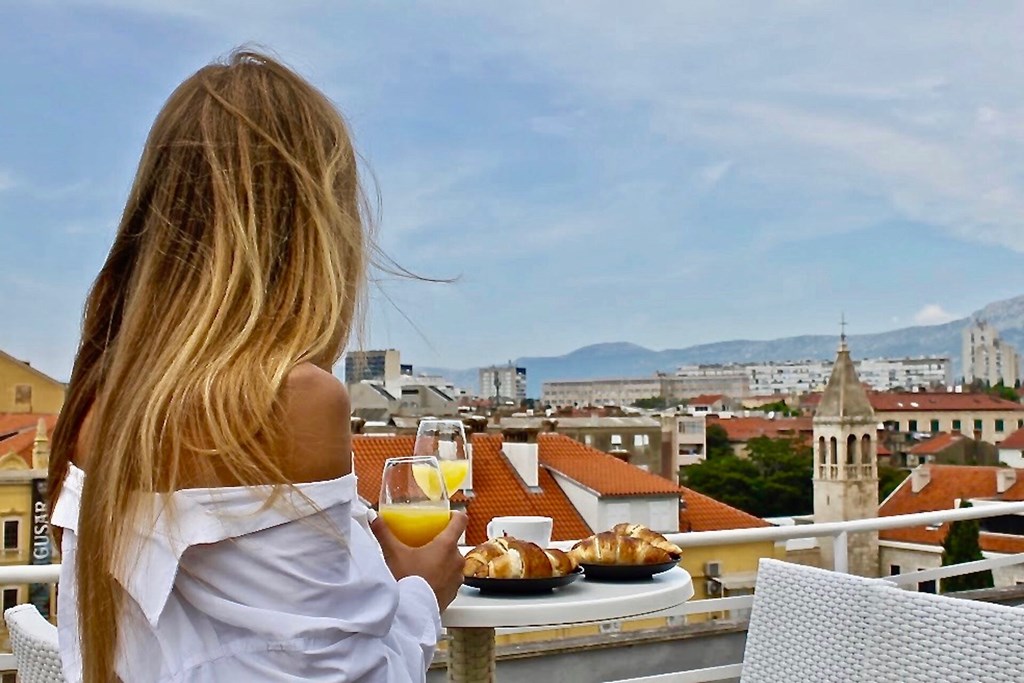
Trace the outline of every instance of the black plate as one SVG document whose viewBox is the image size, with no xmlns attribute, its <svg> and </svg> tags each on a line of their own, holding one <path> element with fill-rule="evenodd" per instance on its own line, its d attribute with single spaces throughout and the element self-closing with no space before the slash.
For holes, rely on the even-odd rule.
<svg viewBox="0 0 1024 683">
<path fill-rule="evenodd" d="M 577 580 L 582 572 L 578 570 L 570 574 L 558 577 L 552 577 L 528 579 L 507 579 L 464 577 L 464 584 L 478 589 L 483 593 L 528 594 L 534 594 L 548 592 L 556 588 L 565 586 Z"/>
<path fill-rule="evenodd" d="M 587 580 L 612 581 L 621 581 L 643 579 L 649 579 L 655 575 L 669 570 L 676 566 L 680 560 L 676 559 L 667 562 L 656 564 L 634 565 L 605 565 L 580 563 Z"/>
</svg>

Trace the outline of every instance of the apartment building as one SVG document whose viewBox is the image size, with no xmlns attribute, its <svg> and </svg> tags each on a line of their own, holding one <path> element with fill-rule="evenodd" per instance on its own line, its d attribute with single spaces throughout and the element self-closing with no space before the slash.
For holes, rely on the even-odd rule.
<svg viewBox="0 0 1024 683">
<path fill-rule="evenodd" d="M 479 369 L 480 396 L 486 398 L 496 398 L 502 402 L 511 401 L 518 405 L 527 398 L 527 369 L 510 363 L 505 365 L 495 365 Z"/>
<path fill-rule="evenodd" d="M 1016 349 L 999 338 L 998 331 L 990 324 L 983 320 L 977 320 L 963 330 L 963 358 L 965 382 L 969 384 L 977 379 L 992 386 L 1000 382 L 1007 386 L 1014 386 L 1021 378 L 1019 358 Z"/>
</svg>

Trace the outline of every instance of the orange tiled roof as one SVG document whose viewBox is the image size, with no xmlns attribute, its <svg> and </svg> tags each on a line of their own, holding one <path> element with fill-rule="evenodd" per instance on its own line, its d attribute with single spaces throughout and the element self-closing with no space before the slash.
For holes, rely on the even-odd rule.
<svg viewBox="0 0 1024 683">
<path fill-rule="evenodd" d="M 763 436 L 771 438 L 788 437 L 802 438 L 810 435 L 813 431 L 812 417 L 799 417 L 770 419 L 766 417 L 736 417 L 724 419 L 713 416 L 707 418 L 709 424 L 718 424 L 726 430 L 730 441 L 744 442 L 756 437 Z"/>
<path fill-rule="evenodd" d="M 683 499 L 686 506 L 680 507 L 679 522 L 680 531 L 709 531 L 731 529 L 763 527 L 770 526 L 767 521 L 730 506 L 696 491 L 683 487 Z"/>
<path fill-rule="evenodd" d="M 679 495 L 683 489 L 663 478 L 640 469 L 608 454 L 580 443 L 564 435 L 556 434 L 540 434 L 538 438 L 540 462 L 546 467 L 575 481 L 603 496 L 622 496 Z"/>
<path fill-rule="evenodd" d="M 982 393 L 903 393 L 873 392 L 868 395 L 874 410 L 883 412 L 904 411 L 975 411 L 991 410 L 1024 412 L 1024 405 Z"/>
<path fill-rule="evenodd" d="M 1017 470 L 1018 480 L 1004 493 L 996 494 L 996 473 L 1006 468 L 982 466 L 929 465 L 931 479 L 917 494 L 912 491 L 912 475 L 904 481 L 879 509 L 879 516 L 887 516 L 952 509 L 957 499 L 981 498 L 1013 502 L 1024 501 L 1024 470 Z M 930 545 L 942 545 L 951 524 L 945 523 L 934 529 L 922 527 L 888 530 L 880 532 L 880 539 Z M 1015 553 L 1024 552 L 1024 537 L 983 532 L 979 535 L 982 550 L 1004 553 Z"/>
<path fill-rule="evenodd" d="M 701 395 L 689 400 L 688 405 L 694 406 L 695 405 L 711 405 L 725 398 L 725 394 L 707 394 L 705 395 Z"/>
<path fill-rule="evenodd" d="M 959 433 L 948 433 L 942 432 L 932 438 L 917 444 L 910 449 L 909 453 L 917 455 L 932 455 L 940 453 L 955 444 L 967 438 Z"/>
<path fill-rule="evenodd" d="M 52 430 L 56 420 L 57 414 L 39 413 L 0 413 L 0 437 L 27 430 L 34 431 L 40 418 L 46 419 L 48 431 Z"/>
<path fill-rule="evenodd" d="M 539 491 L 531 492 L 524 487 L 514 469 L 501 452 L 502 436 L 477 434 L 472 437 L 473 453 L 473 494 L 470 498 L 460 492 L 452 498 L 456 505 L 464 505 L 469 519 L 465 542 L 474 545 L 486 541 L 486 526 L 492 517 L 503 515 L 543 515 L 553 518 L 552 540 L 571 540 L 585 537 L 593 533 L 550 474 L 541 467 L 539 474 Z M 413 436 L 366 436 L 358 435 L 353 437 L 353 448 L 360 496 L 374 505 L 379 501 L 380 477 L 386 458 L 412 454 L 414 440 Z"/>
<path fill-rule="evenodd" d="M 30 467 L 32 462 L 32 453 L 39 419 L 43 419 L 48 435 L 51 434 L 57 419 L 57 414 L 0 414 L 0 457 L 13 453 L 21 456 Z"/>
<path fill-rule="evenodd" d="M 878 412 L 921 411 L 1013 411 L 1024 412 L 1024 405 L 982 393 L 915 392 L 888 392 L 868 391 L 868 396 L 873 409 Z M 810 409 L 817 406 L 821 398 L 820 392 L 805 396 L 801 403 L 802 407 Z"/>
<path fill-rule="evenodd" d="M 1012 433 L 998 444 L 1000 448 L 1015 449 L 1020 449 L 1024 450 L 1024 427 Z"/>
</svg>

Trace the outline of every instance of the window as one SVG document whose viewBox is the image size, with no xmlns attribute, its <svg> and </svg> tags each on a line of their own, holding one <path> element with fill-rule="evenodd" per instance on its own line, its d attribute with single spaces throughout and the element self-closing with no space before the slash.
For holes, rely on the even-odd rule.
<svg viewBox="0 0 1024 683">
<path fill-rule="evenodd" d="M 955 431 L 960 431 L 961 429 L 961 420 L 957 419 L 953 419 L 955 420 L 952 420 L 952 429 Z"/>
<path fill-rule="evenodd" d="M 622 445 L 622 436 L 618 434 L 612 434 L 610 440 L 612 447 L 616 446 L 621 447 Z"/>
<path fill-rule="evenodd" d="M 936 593 L 936 580 L 929 580 L 931 581 L 919 582 L 918 587 L 919 592 L 930 593 Z"/>
<path fill-rule="evenodd" d="M 19 588 L 12 586 L 6 586 L 2 588 L 3 604 L 3 609 L 4 611 L 19 604 Z"/>
<path fill-rule="evenodd" d="M 1004 419 L 995 419 L 995 428 L 996 432 L 1004 432 L 1005 430 L 1004 423 Z"/>
<path fill-rule="evenodd" d="M 932 419 L 930 422 L 930 430 L 933 434 L 940 431 L 940 424 L 938 419 Z"/>
<path fill-rule="evenodd" d="M 592 435 L 590 434 L 585 434 L 584 437 L 584 444 L 588 446 L 592 446 Z"/>
<path fill-rule="evenodd" d="M 645 434 L 635 434 L 634 437 L 634 447 L 645 447 L 649 445 L 649 435 Z"/>
<path fill-rule="evenodd" d="M 20 529 L 20 519 L 14 518 L 7 518 L 3 520 L 3 551 L 16 551 L 19 549 Z"/>
<path fill-rule="evenodd" d="M 14 387 L 15 396 L 14 397 L 14 401 L 16 405 L 23 405 L 30 406 L 32 402 L 32 385 L 19 384 Z"/>
<path fill-rule="evenodd" d="M 890 575 L 893 576 L 898 575 L 901 573 L 901 569 L 900 565 L 890 565 Z"/>
<path fill-rule="evenodd" d="M 918 425 L 917 420 L 909 420 L 908 425 L 908 431 L 912 432 L 916 432 L 918 429 Z"/>
<path fill-rule="evenodd" d="M 975 419 L 973 424 L 975 430 L 980 431 L 983 429 L 983 424 L 981 419 Z"/>
<path fill-rule="evenodd" d="M 1017 424 L 1018 429 L 1023 428 L 1024 428 L 1024 419 L 1018 419 Z"/>
</svg>

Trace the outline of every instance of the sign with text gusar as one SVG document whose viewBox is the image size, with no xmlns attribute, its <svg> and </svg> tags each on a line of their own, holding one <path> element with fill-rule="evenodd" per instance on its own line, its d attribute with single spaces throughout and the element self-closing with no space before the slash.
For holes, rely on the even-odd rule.
<svg viewBox="0 0 1024 683">
<path fill-rule="evenodd" d="M 30 565 L 41 565 L 50 564 L 52 560 L 52 544 L 49 532 L 47 497 L 47 482 L 45 478 L 32 480 L 32 540 Z M 50 614 L 50 605 L 51 585 L 45 584 L 29 584 L 29 600 L 40 612 L 44 617 L 49 618 Z"/>
</svg>

